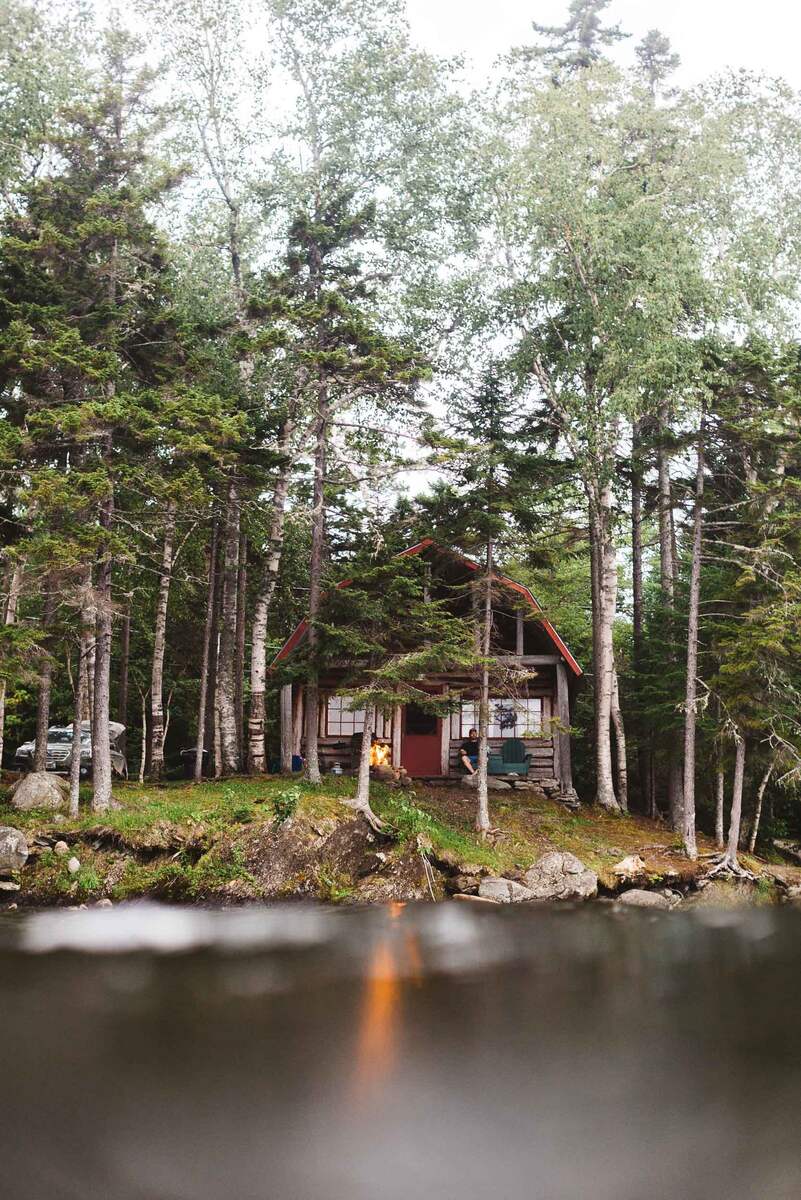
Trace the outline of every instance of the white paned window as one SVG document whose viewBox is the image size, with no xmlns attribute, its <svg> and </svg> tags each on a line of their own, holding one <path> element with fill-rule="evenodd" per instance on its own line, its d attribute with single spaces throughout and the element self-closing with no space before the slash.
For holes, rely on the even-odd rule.
<svg viewBox="0 0 801 1200">
<path fill-rule="evenodd" d="M 489 738 L 524 737 L 538 736 L 542 731 L 542 698 L 494 698 L 490 700 L 490 718 L 488 732 Z M 479 701 L 468 701 L 461 705 L 461 737 L 467 737 L 470 729 L 479 727 Z"/>
<path fill-rule="evenodd" d="M 350 697 L 334 695 L 328 697 L 326 709 L 326 733 L 330 736 L 338 736 L 349 737 L 355 733 L 363 732 L 365 715 L 364 709 L 351 710 L 349 706 L 352 702 Z M 388 736 L 391 722 L 379 712 L 376 716 L 374 733 L 379 737 Z"/>
</svg>

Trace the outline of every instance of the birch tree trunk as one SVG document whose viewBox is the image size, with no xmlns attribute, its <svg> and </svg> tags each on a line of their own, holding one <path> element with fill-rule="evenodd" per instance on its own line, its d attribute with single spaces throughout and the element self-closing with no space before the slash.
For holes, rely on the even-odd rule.
<svg viewBox="0 0 801 1200">
<path fill-rule="evenodd" d="M 761 779 L 758 788 L 754 815 L 749 837 L 748 846 L 748 853 L 753 854 L 755 850 L 758 835 L 762 809 L 765 792 L 774 771 L 775 765 L 775 759 L 771 761 Z"/>
<path fill-rule="evenodd" d="M 246 637 L 247 575 L 247 538 L 244 532 L 240 530 L 236 607 L 235 668 L 235 699 L 238 760 L 240 768 L 245 759 L 244 732 L 244 688 Z"/>
<path fill-rule="evenodd" d="M 614 661 L 613 630 L 617 596 L 617 563 L 612 531 L 612 492 L 610 484 L 604 484 L 593 498 L 591 517 L 591 536 L 595 542 L 598 593 L 597 606 L 597 634 L 594 656 L 596 683 L 596 800 L 600 806 L 610 811 L 620 811 L 614 788 L 611 742 L 611 721 L 614 680 Z"/>
<path fill-rule="evenodd" d="M 53 580 L 46 580 L 42 624 L 46 645 L 40 668 L 37 704 L 37 715 L 35 741 L 32 769 L 35 773 L 46 770 L 48 731 L 50 720 L 50 711 L 53 661 L 49 645 L 51 632 L 55 614 L 55 596 Z"/>
<path fill-rule="evenodd" d="M 209 556 L 206 615 L 204 629 L 198 710 L 196 746 L 194 769 L 194 782 L 200 782 L 202 778 L 206 731 L 206 714 L 209 690 L 209 671 L 214 619 L 218 530 L 218 525 L 215 519 L 212 527 Z"/>
<path fill-rule="evenodd" d="M 715 829 L 715 839 L 717 847 L 722 849 L 724 845 L 724 811 L 725 789 L 725 773 L 722 767 L 718 766 L 716 770 L 715 782 L 716 784 L 716 806 Z"/>
<path fill-rule="evenodd" d="M 93 811 L 107 811 L 112 798 L 112 771 L 109 728 L 112 631 L 112 569 L 111 552 L 107 540 L 98 565 L 96 588 L 97 614 L 96 623 L 92 733 Z M 108 537 L 111 530 L 114 512 L 114 496 L 112 490 L 100 505 L 100 526 Z M 106 453 L 111 454 L 111 434 L 107 436 Z"/>
<path fill-rule="evenodd" d="M 232 479 L 228 491 L 223 548 L 223 568 L 219 650 L 217 668 L 217 691 L 216 706 L 219 716 L 220 764 L 223 775 L 235 774 L 240 770 L 239 743 L 237 728 L 235 672 L 236 666 L 236 629 L 239 555 L 240 507 L 237 484 Z"/>
<path fill-rule="evenodd" d="M 635 420 L 632 436 L 631 519 L 633 647 L 633 662 L 638 698 L 640 694 L 643 663 L 644 631 L 642 502 L 643 474 L 642 447 L 642 434 L 640 422 Z M 638 777 L 643 811 L 651 814 L 650 775 L 648 750 L 646 743 L 646 731 L 641 718 L 636 728 Z"/>
<path fill-rule="evenodd" d="M 746 756 L 746 745 L 744 737 L 739 733 L 736 745 L 732 801 L 728 837 L 725 853 L 717 869 L 739 871 L 738 855 L 741 825 L 743 787 Z"/>
<path fill-rule="evenodd" d="M 613 676 L 613 685 L 611 709 L 611 719 L 615 734 L 616 759 L 618 786 L 618 800 L 620 808 L 623 812 L 628 812 L 628 786 L 627 749 L 624 720 L 620 704 L 618 672 L 615 666 Z"/>
<path fill-rule="evenodd" d="M 702 416 L 698 440 L 690 586 L 688 607 L 687 670 L 685 701 L 683 797 L 684 810 L 683 829 L 683 841 L 686 854 L 692 859 L 697 859 L 695 784 L 698 652 L 701 558 L 703 531 L 704 459 L 704 420 Z"/>
<path fill-rule="evenodd" d="M 117 719 L 127 730 L 128 718 L 128 705 L 131 615 L 130 599 L 123 617 L 121 635 L 119 673 L 117 711 Z M 121 736 L 120 741 L 124 750 L 127 740 L 127 735 L 125 731 Z"/>
<path fill-rule="evenodd" d="M 669 407 L 666 401 L 661 401 L 658 412 L 659 428 L 659 442 L 657 454 L 658 494 L 658 513 L 660 556 L 660 585 L 663 604 L 670 624 L 669 635 L 672 639 L 675 610 L 675 584 L 676 574 L 675 541 L 669 455 L 664 445 L 664 439 L 669 426 Z M 677 831 L 684 831 L 683 769 L 679 756 L 671 741 L 668 747 L 667 761 L 668 791 L 668 806 L 672 828 Z"/>
<path fill-rule="evenodd" d="M 79 813 L 79 798 L 82 740 L 82 716 L 86 701 L 87 674 L 85 663 L 89 653 L 89 648 L 92 635 L 86 614 L 82 612 L 82 626 L 75 684 L 70 771 L 69 776 L 69 815 L 76 818 Z"/>
<path fill-rule="evenodd" d="M 151 715 L 150 740 L 150 778 L 155 781 L 162 780 L 164 773 L 164 742 L 165 738 L 164 717 L 163 679 L 166 638 L 167 617 L 173 566 L 176 514 L 176 504 L 174 500 L 169 500 L 166 512 L 162 558 L 155 616 L 150 695 Z"/>
<path fill-rule="evenodd" d="M 481 687 L 479 707 L 479 752 L 476 776 L 477 804 L 475 827 L 483 838 L 491 828 L 489 812 L 488 789 L 488 737 L 489 715 L 489 667 L 488 663 L 491 646 L 492 616 L 492 592 L 493 546 L 491 541 L 487 544 L 483 610 L 481 630 L 481 654 L 483 659 L 481 675 Z"/>
<path fill-rule="evenodd" d="M 274 489 L 268 544 L 261 587 L 256 601 L 252 630 L 250 681 L 250 709 L 249 714 L 247 768 L 249 774 L 260 774 L 266 771 L 266 749 L 265 738 L 266 642 L 269 613 L 279 574 L 284 534 L 286 505 L 291 469 L 289 461 L 285 458 Z M 282 429 L 279 450 L 283 455 L 287 454 L 293 426 L 288 421 Z"/>
<path fill-rule="evenodd" d="M 311 784 L 321 784 L 318 748 L 319 704 L 319 678 L 315 657 L 318 645 L 317 621 L 320 609 L 323 556 L 325 535 L 325 481 L 329 412 L 327 393 L 321 389 L 315 435 L 315 451 L 313 501 L 311 519 L 311 545 L 309 587 L 308 647 L 311 662 L 305 695 L 305 736 L 306 776 Z"/>
<path fill-rule="evenodd" d="M 347 806 L 364 816 L 368 823 L 374 830 L 379 831 L 383 828 L 382 823 L 373 811 L 370 802 L 370 757 L 372 737 L 375 724 L 375 706 L 368 702 L 365 706 L 364 724 L 357 779 L 357 790 L 355 798 L 343 801 Z"/>
<path fill-rule="evenodd" d="M 18 609 L 23 577 L 23 564 L 16 564 L 12 570 L 3 618 L 3 623 L 7 626 L 12 626 L 16 624 Z M 2 765 L 4 746 L 4 728 L 7 685 L 4 677 L 0 682 L 0 770 L 2 770 Z"/>
</svg>

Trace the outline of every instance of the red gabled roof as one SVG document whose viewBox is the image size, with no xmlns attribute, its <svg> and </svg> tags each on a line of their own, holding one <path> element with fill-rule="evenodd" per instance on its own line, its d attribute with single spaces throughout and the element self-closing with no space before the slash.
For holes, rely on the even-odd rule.
<svg viewBox="0 0 801 1200">
<path fill-rule="evenodd" d="M 583 673 L 581 668 L 551 623 L 544 616 L 540 615 L 540 624 L 575 675 L 579 677 Z M 528 587 L 504 575 L 494 573 L 493 580 L 517 592 L 525 598 L 537 614 L 542 614 L 542 608 Z M 308 629 L 308 622 L 305 618 L 298 625 L 275 656 L 272 666 L 288 657 L 300 642 Z M 432 538 L 426 538 L 398 553 L 397 557 L 405 557 L 414 556 L 437 544 Z M 461 561 L 471 570 L 476 571 L 480 569 L 479 564 L 461 553 L 441 546 L 436 547 Z M 347 578 L 336 585 L 337 590 L 349 586 L 352 580 Z"/>
</svg>

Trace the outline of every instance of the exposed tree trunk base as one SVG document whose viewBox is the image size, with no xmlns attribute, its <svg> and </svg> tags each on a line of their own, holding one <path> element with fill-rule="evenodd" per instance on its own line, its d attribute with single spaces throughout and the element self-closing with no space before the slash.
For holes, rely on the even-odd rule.
<svg viewBox="0 0 801 1200">
<path fill-rule="evenodd" d="M 708 880 L 716 877 L 727 876 L 756 882 L 758 877 L 741 865 L 736 857 L 733 858 L 725 852 L 703 877 Z"/>
<path fill-rule="evenodd" d="M 384 825 L 380 819 L 373 811 L 368 801 L 363 801 L 358 798 L 344 799 L 342 802 L 346 807 L 363 816 L 370 826 L 376 832 L 380 832 L 384 831 Z"/>
</svg>

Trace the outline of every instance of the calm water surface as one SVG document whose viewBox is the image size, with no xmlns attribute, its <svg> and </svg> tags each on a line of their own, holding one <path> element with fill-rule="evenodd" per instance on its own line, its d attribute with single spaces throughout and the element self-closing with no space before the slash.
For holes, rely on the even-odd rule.
<svg viewBox="0 0 801 1200">
<path fill-rule="evenodd" d="M 801 913 L 791 911 L 616 913 L 601 905 L 574 910 L 483 908 L 454 904 L 334 912 L 291 905 L 215 913 L 138 904 L 106 910 L 10 915 L 0 919 L 1 1191 L 12 1200 L 459 1200 L 791 1200 L 801 1194 Z"/>
</svg>

